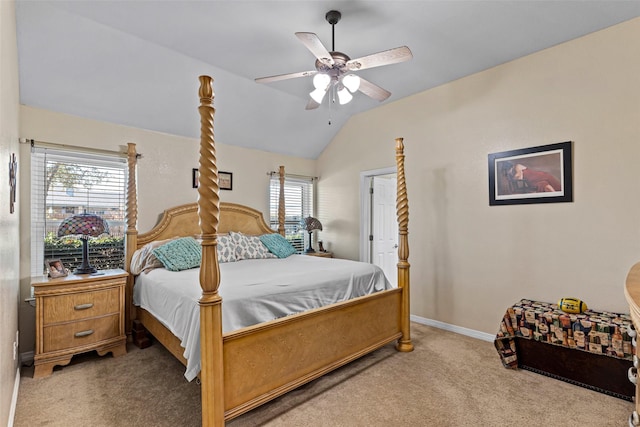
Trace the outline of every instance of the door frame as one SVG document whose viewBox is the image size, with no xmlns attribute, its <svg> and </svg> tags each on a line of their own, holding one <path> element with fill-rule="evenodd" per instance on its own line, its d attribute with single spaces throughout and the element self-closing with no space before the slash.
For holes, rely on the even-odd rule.
<svg viewBox="0 0 640 427">
<path fill-rule="evenodd" d="M 392 174 L 397 174 L 397 167 L 390 167 L 364 171 L 360 172 L 360 222 L 359 245 L 359 259 L 363 262 L 371 263 L 369 235 L 369 231 L 371 228 L 371 199 L 369 191 L 371 181 L 373 177 L 378 176 Z"/>
</svg>

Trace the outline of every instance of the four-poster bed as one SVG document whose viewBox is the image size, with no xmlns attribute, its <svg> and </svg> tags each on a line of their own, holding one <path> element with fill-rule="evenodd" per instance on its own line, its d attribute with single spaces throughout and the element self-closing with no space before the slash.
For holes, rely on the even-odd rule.
<svg viewBox="0 0 640 427">
<path fill-rule="evenodd" d="M 199 92 L 201 121 L 200 174 L 197 204 L 183 205 L 166 211 L 157 226 L 147 233 L 139 234 L 136 228 L 137 204 L 135 173 L 137 157 L 134 144 L 128 144 L 129 171 L 126 244 L 126 268 L 130 272 L 133 253 L 151 242 L 183 236 L 199 236 L 203 248 L 198 280 L 202 291 L 199 301 L 199 339 L 201 366 L 202 425 L 224 425 L 225 421 L 237 416 L 393 341 L 397 341 L 396 348 L 404 353 L 413 350 L 409 325 L 408 205 L 405 181 L 403 143 L 402 138 L 396 138 L 397 188 L 397 207 L 399 235 L 398 288 L 384 290 L 232 331 L 223 333 L 222 299 L 219 292 L 220 270 L 217 247 L 222 234 L 236 232 L 257 236 L 275 232 L 265 222 L 261 212 L 245 206 L 220 202 L 213 128 L 213 99 L 212 78 L 201 75 Z M 148 312 L 131 304 L 135 277 L 131 277 L 128 286 L 127 332 L 132 333 L 131 322 L 135 320 L 134 335 L 143 326 L 175 356 L 187 365 L 179 339 L 164 325 Z M 284 233 L 284 203 L 280 203 L 278 231 Z M 284 170 L 280 167 L 280 181 L 283 186 Z M 334 261 L 315 259 L 322 262 Z"/>
</svg>

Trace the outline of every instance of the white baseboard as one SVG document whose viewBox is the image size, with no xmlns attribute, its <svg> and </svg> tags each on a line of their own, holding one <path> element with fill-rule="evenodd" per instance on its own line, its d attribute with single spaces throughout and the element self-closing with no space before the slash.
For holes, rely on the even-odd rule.
<svg viewBox="0 0 640 427">
<path fill-rule="evenodd" d="M 15 380 L 9 415 L 7 423 L 7 427 L 13 427 L 14 420 L 17 403 L 18 393 L 20 381 L 20 367 L 18 367 Z"/>
<path fill-rule="evenodd" d="M 474 338 L 479 339 L 484 341 L 493 342 L 495 338 L 495 335 L 458 326 L 454 325 L 431 319 L 421 317 L 414 315 L 410 315 L 410 320 L 414 322 L 426 325 L 449 331 Z"/>
</svg>

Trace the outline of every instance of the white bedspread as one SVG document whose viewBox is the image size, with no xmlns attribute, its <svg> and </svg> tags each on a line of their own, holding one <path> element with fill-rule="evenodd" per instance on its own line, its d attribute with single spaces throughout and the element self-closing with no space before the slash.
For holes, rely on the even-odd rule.
<svg viewBox="0 0 640 427">
<path fill-rule="evenodd" d="M 223 299 L 223 333 L 228 332 L 274 319 L 391 288 L 381 269 L 371 264 L 346 260 L 300 255 L 293 255 L 283 259 L 244 260 L 237 262 L 220 264 L 221 280 L 219 292 Z M 181 340 L 181 344 L 185 349 L 184 356 L 187 360 L 186 378 L 190 381 L 196 377 L 200 370 L 200 333 L 198 300 L 201 294 L 199 282 L 199 268 L 176 272 L 159 268 L 137 277 L 133 297 L 134 304 L 140 306 L 151 313 Z"/>
</svg>

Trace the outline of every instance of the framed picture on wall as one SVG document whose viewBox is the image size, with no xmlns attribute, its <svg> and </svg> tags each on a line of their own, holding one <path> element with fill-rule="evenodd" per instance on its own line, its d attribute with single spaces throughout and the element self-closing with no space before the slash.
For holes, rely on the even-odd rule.
<svg viewBox="0 0 640 427">
<path fill-rule="evenodd" d="M 192 187 L 194 188 L 198 188 L 199 184 L 199 169 L 197 168 L 193 168 L 192 171 Z"/>
<path fill-rule="evenodd" d="M 497 205 L 527 204 L 538 203 L 572 202 L 572 170 L 571 141 L 489 154 L 488 159 L 489 181 L 489 205 Z"/>
<path fill-rule="evenodd" d="M 232 190 L 233 186 L 233 174 L 229 172 L 218 171 L 218 176 L 219 186 L 221 190 Z"/>
<path fill-rule="evenodd" d="M 218 178 L 219 186 L 221 190 L 232 190 L 233 180 L 233 174 L 229 172 L 218 171 Z M 198 168 L 192 168 L 192 188 L 198 188 L 199 184 L 199 172 Z"/>
</svg>

